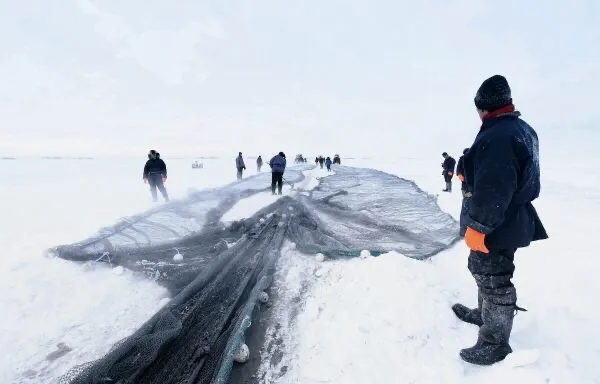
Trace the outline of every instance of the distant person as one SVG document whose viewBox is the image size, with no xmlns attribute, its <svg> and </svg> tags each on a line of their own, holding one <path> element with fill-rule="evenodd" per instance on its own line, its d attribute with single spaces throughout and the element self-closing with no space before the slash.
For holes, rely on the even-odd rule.
<svg viewBox="0 0 600 384">
<path fill-rule="evenodd" d="M 336 164 L 341 165 L 341 160 L 339 154 L 335 154 L 334 156 L 333 163 Z"/>
<path fill-rule="evenodd" d="M 457 303 L 451 308 L 459 319 L 479 326 L 479 336 L 474 346 L 460 351 L 461 358 L 467 362 L 479 365 L 490 365 L 502 360 L 512 351 L 509 342 L 514 317 L 518 310 L 516 289 L 511 281 L 515 269 L 514 256 L 517 249 L 528 246 L 531 242 L 549 238 L 531 202 L 539 196 L 540 190 L 539 144 L 537 135 L 533 128 L 521 119 L 512 102 L 510 86 L 504 77 L 497 75 L 484 81 L 476 94 L 474 101 L 482 123 L 474 142 L 464 157 L 464 173 L 469 199 L 460 225 L 466 227 L 465 242 L 471 251 L 468 260 L 468 267 L 477 284 L 479 293 L 478 308 L 472 309 Z"/>
<path fill-rule="evenodd" d="M 277 185 L 278 194 L 281 195 L 282 194 L 283 180 L 283 175 L 285 171 L 286 165 L 286 157 L 283 152 L 279 152 L 279 154 L 273 157 L 269 162 L 269 166 L 271 167 L 272 175 L 272 183 L 271 187 L 273 196 L 275 193 L 276 187 Z"/>
<path fill-rule="evenodd" d="M 466 188 L 467 185 L 465 181 L 464 172 L 464 157 L 466 153 L 467 153 L 469 149 L 467 148 L 463 150 L 463 154 L 459 159 L 457 163 L 456 170 L 456 174 L 459 179 L 461 182 L 461 190 L 464 198 L 467 189 Z"/>
<path fill-rule="evenodd" d="M 446 188 L 442 192 L 452 192 L 452 178 L 454 174 L 454 171 L 456 163 L 455 159 L 448 155 L 445 151 L 442 155 L 445 161 L 442 163 L 443 172 L 442 173 L 446 184 Z"/>
<path fill-rule="evenodd" d="M 247 169 L 246 168 L 242 155 L 242 152 L 239 152 L 239 154 L 237 158 L 236 158 L 237 178 L 239 180 L 241 180 L 243 175 L 243 170 Z"/>
<path fill-rule="evenodd" d="M 150 185 L 153 202 L 157 202 L 157 188 L 161 193 L 165 201 L 170 201 L 164 185 L 167 179 L 167 170 L 166 165 L 162 159 L 160 159 L 160 154 L 153 150 L 151 150 L 148 155 L 148 159 L 145 165 L 143 173 L 143 179 L 145 183 Z"/>
<path fill-rule="evenodd" d="M 319 161 L 319 157 L 316 157 L 315 160 L 315 165 L 318 165 Z"/>
<path fill-rule="evenodd" d="M 332 161 L 330 158 L 331 157 L 327 157 L 325 161 L 325 164 L 328 172 L 330 172 L 331 171 Z"/>
<path fill-rule="evenodd" d="M 324 160 L 323 156 L 319 156 L 318 160 L 319 162 L 320 168 L 323 169 L 323 167 L 325 159 Z"/>
<path fill-rule="evenodd" d="M 262 155 L 259 155 L 256 162 L 257 164 L 257 172 L 261 172 L 261 169 L 263 164 L 263 160 L 261 156 Z"/>
</svg>

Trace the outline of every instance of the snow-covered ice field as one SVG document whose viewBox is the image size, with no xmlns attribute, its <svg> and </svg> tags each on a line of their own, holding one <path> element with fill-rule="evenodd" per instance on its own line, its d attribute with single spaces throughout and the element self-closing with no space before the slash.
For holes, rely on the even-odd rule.
<svg viewBox="0 0 600 384">
<path fill-rule="evenodd" d="M 457 351 L 474 343 L 478 328 L 459 322 L 449 308 L 454 302 L 475 303 L 476 287 L 466 267 L 468 249 L 461 243 L 423 263 L 392 253 L 378 257 L 317 263 L 312 255 L 300 255 L 291 248 L 285 251 L 280 264 L 287 263 L 286 272 L 279 279 L 289 279 L 289 291 L 299 290 L 299 278 L 309 270 L 313 282 L 304 295 L 303 309 L 289 327 L 286 376 L 265 375 L 265 382 L 298 383 L 531 383 L 600 383 L 600 335 L 595 293 L 600 291 L 600 282 L 597 278 L 595 227 L 600 199 L 600 176 L 594 172 L 600 159 L 590 148 L 576 153 L 563 146 L 545 147 L 542 133 L 543 195 L 535 204 L 551 238 L 517 252 L 515 280 L 521 305 L 529 310 L 517 315 L 511 340 L 515 353 L 506 361 L 485 369 L 461 362 Z M 0 383 L 47 383 L 73 366 L 102 356 L 114 342 L 131 333 L 167 301 L 168 293 L 159 285 L 126 272 L 121 275 L 103 265 L 88 270 L 75 263 L 42 255 L 46 248 L 83 239 L 104 226 L 113 224 L 120 218 L 151 208 L 150 196 L 140 177 L 144 159 L 111 158 L 90 160 L 48 160 L 23 159 L 2 161 L 4 179 L 0 198 L 4 203 L 0 245 L 3 257 L 0 266 L 0 306 L 3 314 L 0 318 Z M 184 198 L 189 190 L 221 186 L 234 180 L 233 159 L 204 160 L 204 169 L 191 170 L 191 159 L 170 159 L 164 155 L 169 171 L 167 186 L 172 198 Z M 356 160 L 342 159 L 344 165 L 376 168 L 417 182 L 426 191 L 436 195 L 443 186 L 437 153 Z M 239 202 L 223 219 L 227 221 L 247 217 L 279 197 L 264 192 Z M 460 203 L 459 184 L 455 182 L 455 193 L 438 197 L 441 208 L 458 218 Z M 315 169 L 297 189 L 312 189 L 316 184 L 315 176 L 324 176 L 327 172 Z M 59 342 L 73 350 L 66 353 L 55 353 Z M 248 166 L 248 175 L 255 174 L 254 167 Z M 287 185 L 283 193 L 292 193 Z"/>
</svg>

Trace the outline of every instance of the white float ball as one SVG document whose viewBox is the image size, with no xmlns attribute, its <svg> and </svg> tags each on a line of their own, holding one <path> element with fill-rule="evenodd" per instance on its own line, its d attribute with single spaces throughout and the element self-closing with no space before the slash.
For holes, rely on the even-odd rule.
<svg viewBox="0 0 600 384">
<path fill-rule="evenodd" d="M 370 251 L 366 250 L 362 250 L 360 254 L 360 258 L 363 259 L 367 259 L 365 258 L 371 257 L 371 255 Z"/>
<path fill-rule="evenodd" d="M 267 303 L 269 299 L 269 295 L 265 292 L 260 292 L 259 296 L 258 297 L 259 302 L 263 304 Z"/>
<path fill-rule="evenodd" d="M 234 360 L 238 363 L 246 363 L 249 359 L 250 353 L 249 348 L 246 344 L 242 344 L 238 349 L 235 355 Z"/>
<path fill-rule="evenodd" d="M 122 266 L 118 266 L 114 268 L 113 267 L 113 272 L 117 275 L 122 275 L 124 272 L 124 268 Z"/>
<path fill-rule="evenodd" d="M 315 260 L 318 262 L 322 262 L 326 259 L 325 258 L 324 254 L 320 253 L 319 253 L 315 256 Z"/>
<path fill-rule="evenodd" d="M 183 255 L 179 254 L 181 253 L 177 253 L 173 256 L 173 260 L 177 262 L 182 261 L 183 259 Z"/>
<path fill-rule="evenodd" d="M 263 219 L 262 217 L 259 221 L 260 223 L 264 223 L 265 221 L 264 217 Z"/>
</svg>

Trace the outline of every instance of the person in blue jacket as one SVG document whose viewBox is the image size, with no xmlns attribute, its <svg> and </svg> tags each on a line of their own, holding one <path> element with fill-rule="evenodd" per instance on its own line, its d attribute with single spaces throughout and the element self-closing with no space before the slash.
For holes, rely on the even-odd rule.
<svg viewBox="0 0 600 384">
<path fill-rule="evenodd" d="M 328 172 L 330 172 L 331 171 L 332 161 L 330 158 L 331 157 L 327 157 L 325 161 L 325 164 Z"/>
<path fill-rule="evenodd" d="M 275 193 L 276 187 L 277 185 L 278 194 L 281 195 L 282 193 L 283 179 L 283 175 L 285 171 L 286 165 L 286 157 L 283 152 L 279 152 L 279 154 L 275 156 L 269 161 L 269 165 L 272 171 L 272 183 L 271 187 L 273 196 Z"/>
<path fill-rule="evenodd" d="M 461 350 L 460 357 L 467 362 L 480 365 L 490 365 L 502 360 L 512 351 L 509 342 L 514 317 L 518 310 L 516 289 L 511 281 L 515 267 L 514 256 L 517 249 L 526 247 L 533 241 L 547 239 L 547 234 L 532 203 L 540 195 L 540 165 L 538 136 L 532 127 L 520 118 L 521 114 L 515 110 L 509 85 L 504 77 L 496 75 L 484 81 L 477 92 L 474 101 L 483 124 L 472 145 L 464 156 L 464 175 L 467 186 L 466 201 L 461 218 L 461 225 L 465 232 L 465 242 L 470 249 L 468 267 L 477 284 L 479 293 L 478 308 L 471 309 L 461 304 L 456 304 L 451 308 L 459 319 L 480 326 L 478 340 L 473 347 Z"/>
</svg>

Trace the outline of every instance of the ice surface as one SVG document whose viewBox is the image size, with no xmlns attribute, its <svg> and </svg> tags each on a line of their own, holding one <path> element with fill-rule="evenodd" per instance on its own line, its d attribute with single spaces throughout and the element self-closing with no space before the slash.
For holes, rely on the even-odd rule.
<svg viewBox="0 0 600 384">
<path fill-rule="evenodd" d="M 454 302 L 475 303 L 475 286 L 466 268 L 467 249 L 461 244 L 423 263 L 390 254 L 364 260 L 329 261 L 321 265 L 321 278 L 316 280 L 314 255 L 303 256 L 295 250 L 284 252 L 277 271 L 282 295 L 272 303 L 280 318 L 279 326 L 268 331 L 273 346 L 285 345 L 283 360 L 270 359 L 279 352 L 275 347 L 265 350 L 261 377 L 264 383 L 312 383 L 319 379 L 328 379 L 330 383 L 344 383 L 340 378 L 367 377 L 367 382 L 398 382 L 398 374 L 417 383 L 495 383 L 518 382 L 541 383 L 594 383 L 600 381 L 598 328 L 600 316 L 588 293 L 600 291 L 600 282 L 593 273 L 599 266 L 593 253 L 600 195 L 597 154 L 571 151 L 562 144 L 550 149 L 543 140 L 542 147 L 543 192 L 536 206 L 552 238 L 517 253 L 515 280 L 521 305 L 530 311 L 517 315 L 512 341 L 515 352 L 539 350 L 536 361 L 517 368 L 503 363 L 491 368 L 472 367 L 459 361 L 458 349 L 472 345 L 476 338 L 476 328 L 456 320 L 448 307 Z M 46 383 L 72 366 L 102 356 L 114 342 L 131 333 L 153 313 L 169 302 L 166 291 L 155 283 L 125 273 L 119 277 L 101 265 L 88 271 L 76 264 L 40 255 L 44 249 L 56 244 L 76 241 L 123 216 L 135 214 L 152 207 L 146 187 L 141 183 L 140 162 L 127 160 L 61 161 L 60 184 L 57 180 L 56 162 L 18 159 L 5 164 L 0 200 L 12 202 L 3 208 L 3 225 L 0 235 L 3 260 L 0 269 L 0 306 L 3 310 L 0 337 L 0 350 L 8 351 L 0 361 L 0 383 Z M 420 188 L 435 195 L 443 188 L 437 158 L 423 156 L 345 160 L 348 164 L 378 169 L 416 181 Z M 191 171 L 188 160 L 168 161 L 170 176 L 167 187 L 174 197 L 185 197 L 190 187 L 198 189 L 222 186 L 236 177 L 230 160 L 205 160 L 205 170 Z M 444 210 L 457 217 L 460 207 L 458 191 L 451 195 L 440 194 L 438 201 Z M 62 341 L 74 350 L 51 362 L 46 360 Z M 343 328 L 343 338 L 327 336 Z M 337 309 L 348 316 L 336 316 L 331 319 Z M 249 217 L 254 210 L 237 216 Z M 320 349 L 306 349 L 313 344 Z"/>
<path fill-rule="evenodd" d="M 598 212 L 599 184 L 592 188 L 585 176 L 580 184 L 578 173 L 567 179 L 561 176 L 569 167 L 566 161 L 543 163 L 544 175 L 542 197 L 534 203 L 550 234 L 550 240 L 533 244 L 517 253 L 515 279 L 520 304 L 529 310 L 516 315 L 511 341 L 514 352 L 507 360 L 492 367 L 475 367 L 461 361 L 458 355 L 459 350 L 473 345 L 477 337 L 477 328 L 456 319 L 449 306 L 458 301 L 470 306 L 476 303 L 476 286 L 466 267 L 468 251 L 462 242 L 422 263 L 392 253 L 373 258 L 328 262 L 322 277 L 310 283 L 292 335 L 279 335 L 296 344 L 288 354 L 286 374 L 280 377 L 281 366 L 265 360 L 263 367 L 265 383 L 330 383 L 334 384 L 404 382 L 425 383 L 433 382 L 454 383 L 594 383 L 600 381 L 600 370 L 596 363 L 600 357 L 600 336 L 594 331 L 600 324 L 600 314 L 585 292 L 600 288 L 593 272 L 598 265 L 584 245 L 594 237 L 592 232 Z M 376 167 L 415 179 L 426 190 L 435 193 L 443 188 L 443 182 L 434 164 L 428 166 L 422 159 L 378 159 L 374 161 L 346 161 L 346 164 Z M 458 217 L 460 209 L 460 193 L 440 194 L 438 200 L 442 208 Z M 596 155 L 588 159 L 587 164 L 599 163 Z M 588 170 L 582 167 L 581 172 L 587 174 Z"/>
<path fill-rule="evenodd" d="M 457 239 L 458 229 L 456 221 L 439 209 L 433 198 L 417 188 L 414 183 L 373 170 L 339 167 L 334 175 L 322 179 L 309 198 L 296 193 L 277 199 L 245 220 L 236 221 L 226 227 L 220 224 L 223 215 L 239 198 L 250 198 L 264 188 L 260 182 L 260 175 L 217 189 L 193 194 L 187 198 L 124 221 L 87 240 L 53 249 L 53 253 L 70 260 L 87 261 L 102 261 L 126 266 L 164 284 L 176 295 L 171 303 L 154 316 L 130 337 L 103 358 L 85 366 L 77 367 L 64 378 L 65 383 L 83 383 L 95 378 L 106 380 L 127 380 L 134 377 L 145 382 L 177 383 L 181 380 L 222 383 L 229 375 L 229 371 L 242 338 L 259 295 L 270 278 L 273 262 L 279 258 L 283 238 L 291 240 L 297 249 L 305 252 L 320 251 L 330 257 L 359 255 L 368 246 L 377 253 L 397 250 L 407 256 L 423 259 L 450 246 Z M 207 225 L 199 233 L 181 234 L 173 230 L 173 223 L 189 222 L 188 205 L 201 205 L 204 200 L 210 201 L 213 208 L 206 212 Z M 147 241 L 138 240 L 132 245 L 115 242 L 126 230 L 142 233 Z M 170 263 L 172 256 L 171 248 L 188 256 L 176 264 Z M 301 175 L 292 169 L 285 173 L 291 182 L 302 181 Z M 325 268 L 317 268 L 313 274 L 316 278 L 324 276 Z M 235 244 L 230 248 L 223 245 L 227 237 Z M 199 358 L 205 362 L 196 369 L 192 367 Z M 166 377 L 164 372 L 178 372 Z M 268 222 L 260 221 L 267 216 Z"/>
</svg>

